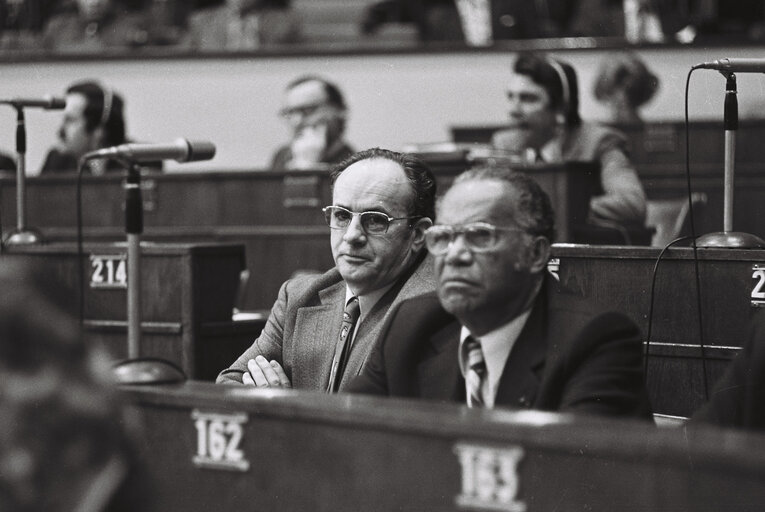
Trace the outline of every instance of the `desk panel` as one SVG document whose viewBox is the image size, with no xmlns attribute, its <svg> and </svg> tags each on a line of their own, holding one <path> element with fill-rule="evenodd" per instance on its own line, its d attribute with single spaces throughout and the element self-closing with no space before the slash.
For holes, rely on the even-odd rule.
<svg viewBox="0 0 765 512">
<path fill-rule="evenodd" d="M 529 512 L 556 510 L 630 511 L 663 510 L 682 511 L 759 510 L 765 496 L 765 445 L 760 437 L 711 429 L 690 430 L 660 429 L 640 423 L 601 421 L 547 413 L 471 410 L 458 405 L 283 390 L 258 390 L 189 382 L 184 386 L 125 389 L 125 393 L 145 423 L 147 434 L 144 455 L 159 487 L 161 510 L 262 510 L 403 511 L 524 510 Z"/>
<path fill-rule="evenodd" d="M 240 273 L 244 266 L 244 247 L 239 245 L 193 244 L 159 244 L 146 242 L 141 246 L 141 319 L 140 356 L 166 359 L 181 367 L 190 378 L 212 379 L 245 349 L 259 333 L 265 323 L 263 319 L 240 322 L 232 322 L 234 302 L 238 290 Z M 111 287 L 93 287 L 91 277 L 96 267 L 90 256 L 126 257 L 126 244 L 86 244 L 80 261 L 75 244 L 60 243 L 8 247 L 2 258 L 26 258 L 44 267 L 59 279 L 72 293 L 71 301 L 77 311 L 81 295 L 79 261 L 84 281 L 83 320 L 85 335 L 92 340 L 104 344 L 116 360 L 127 357 L 127 295 L 126 280 Z"/>
<path fill-rule="evenodd" d="M 765 285 L 765 250 L 698 249 L 698 294 L 692 248 L 669 249 L 658 266 L 652 304 L 651 289 L 653 272 L 660 250 L 647 248 L 553 245 L 553 267 L 560 280 L 560 291 L 625 313 L 638 323 L 646 337 L 650 334 L 648 376 L 648 384 L 655 412 L 688 417 L 705 399 L 705 372 L 709 387 L 718 379 L 731 357 L 735 355 L 746 338 L 750 322 L 754 315 L 762 314 Z"/>
</svg>

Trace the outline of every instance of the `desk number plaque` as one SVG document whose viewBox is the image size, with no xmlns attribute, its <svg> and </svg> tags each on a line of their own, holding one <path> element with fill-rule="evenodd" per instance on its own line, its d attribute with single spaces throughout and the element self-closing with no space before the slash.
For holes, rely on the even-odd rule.
<svg viewBox="0 0 765 512">
<path fill-rule="evenodd" d="M 204 412 L 194 409 L 191 414 L 197 434 L 197 450 L 192 459 L 195 466 L 214 469 L 238 471 L 247 471 L 250 466 L 249 461 L 245 459 L 244 454 L 240 447 L 244 431 L 242 426 L 247 422 L 247 415 L 243 413 L 226 414 L 222 413 Z"/>
</svg>

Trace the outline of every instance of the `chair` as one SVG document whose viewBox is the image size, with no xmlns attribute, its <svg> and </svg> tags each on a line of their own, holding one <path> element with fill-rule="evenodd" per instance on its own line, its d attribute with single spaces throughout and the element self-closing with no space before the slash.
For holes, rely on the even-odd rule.
<svg viewBox="0 0 765 512">
<path fill-rule="evenodd" d="M 647 200 L 647 208 L 646 225 L 655 227 L 655 232 L 651 240 L 651 246 L 663 247 L 673 240 L 685 234 L 690 234 L 690 223 L 688 197 L 679 197 L 679 198 Z M 694 214 L 698 220 L 707 202 L 707 195 L 702 192 L 694 192 L 691 196 Z"/>
</svg>

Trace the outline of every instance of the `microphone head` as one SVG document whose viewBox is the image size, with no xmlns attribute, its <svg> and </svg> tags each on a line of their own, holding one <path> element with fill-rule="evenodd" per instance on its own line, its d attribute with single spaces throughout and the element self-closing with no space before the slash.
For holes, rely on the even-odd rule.
<svg viewBox="0 0 765 512">
<path fill-rule="evenodd" d="M 63 98 L 46 95 L 43 99 L 48 103 L 43 107 L 48 110 L 61 110 L 65 108 L 66 104 L 65 100 Z"/>
<path fill-rule="evenodd" d="M 199 161 L 210 160 L 216 155 L 216 147 L 211 141 L 186 141 L 188 148 L 188 156 L 182 161 Z"/>
</svg>

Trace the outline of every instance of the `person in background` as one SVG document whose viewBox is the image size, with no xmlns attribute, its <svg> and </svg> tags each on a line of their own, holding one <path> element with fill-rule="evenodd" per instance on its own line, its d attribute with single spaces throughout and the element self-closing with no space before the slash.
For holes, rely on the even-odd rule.
<svg viewBox="0 0 765 512">
<path fill-rule="evenodd" d="M 122 144 L 127 142 L 124 109 L 124 102 L 121 96 L 110 88 L 95 81 L 88 80 L 75 83 L 68 87 L 65 97 L 66 103 L 61 126 L 58 133 L 59 141 L 47 154 L 40 171 L 41 175 L 77 172 L 80 158 L 90 151 Z M 110 172 L 119 172 L 124 170 L 124 164 L 113 160 L 95 159 L 87 162 L 85 172 L 95 175 L 101 175 Z M 143 171 L 162 171 L 162 162 L 153 162 L 142 166 Z"/>
<path fill-rule="evenodd" d="M 298 42 L 301 37 L 300 21 L 296 14 L 292 11 L 288 0 L 228 0 L 219 5 L 214 5 L 192 12 L 188 19 L 188 45 L 192 50 L 207 51 L 238 51 L 255 50 L 263 47 Z"/>
<path fill-rule="evenodd" d="M 101 348 L 84 342 L 76 317 L 68 306 L 72 301 L 71 291 L 59 286 L 43 266 L 12 258 L 3 258 L 0 265 L 0 355 L 0 510 L 26 512 L 47 510 L 93 512 L 151 511 L 156 504 L 153 499 L 154 488 L 137 455 L 138 431 L 126 415 L 109 377 L 109 361 Z"/>
<path fill-rule="evenodd" d="M 593 89 L 594 97 L 608 108 L 608 123 L 641 124 L 642 119 L 638 110 L 653 98 L 659 87 L 659 78 L 652 73 L 638 56 L 631 52 L 619 52 L 608 56 L 602 61 L 599 67 Z"/>
<path fill-rule="evenodd" d="M 149 43 L 149 21 L 140 10 L 130 9 L 118 0 L 77 0 L 74 8 L 64 10 L 50 17 L 43 32 L 42 41 L 45 50 L 64 53 L 70 52 L 98 54 L 106 51 L 123 50 L 143 46 Z"/>
<path fill-rule="evenodd" d="M 378 343 L 361 375 L 351 383 L 347 391 L 383 395 L 465 403 L 471 407 L 507 406 L 652 420 L 650 403 L 644 383 L 641 334 L 638 327 L 622 313 L 603 311 L 567 294 L 556 293 L 556 282 L 546 272 L 554 229 L 554 215 L 549 197 L 530 176 L 499 167 L 481 167 L 463 172 L 437 204 L 437 223 L 426 232 L 426 246 L 433 256 L 438 292 L 415 297 L 398 305 L 383 328 Z"/>
<path fill-rule="evenodd" d="M 578 83 L 575 70 L 570 65 L 540 54 L 522 54 L 515 61 L 507 83 L 507 96 L 510 106 L 508 127 L 495 133 L 491 144 L 496 148 L 517 154 L 524 161 L 559 162 L 572 161 L 595 162 L 600 165 L 600 178 L 603 194 L 591 198 L 588 223 L 595 226 L 626 228 L 633 227 L 644 229 L 646 210 L 646 196 L 636 171 L 627 155 L 627 143 L 623 135 L 612 128 L 583 122 L 579 113 Z"/>
<path fill-rule="evenodd" d="M 332 175 L 333 204 L 322 209 L 330 229 L 331 250 L 336 267 L 321 275 L 303 275 L 289 280 L 283 284 L 263 331 L 250 348 L 217 377 L 217 383 L 240 383 L 265 387 L 291 387 L 332 392 L 342 390 L 364 365 L 390 309 L 404 299 L 433 290 L 434 281 L 424 244 L 424 232 L 433 222 L 436 182 L 428 166 L 413 156 L 373 147 L 355 154 L 338 165 Z"/>
<path fill-rule="evenodd" d="M 355 150 L 344 140 L 347 116 L 347 107 L 342 93 L 336 85 L 321 77 L 309 75 L 297 78 L 287 85 L 284 95 L 283 105 L 280 114 L 288 124 L 292 132 L 292 140 L 278 149 L 272 159 L 270 166 L 272 170 L 280 171 L 288 169 L 315 169 L 338 163 L 352 155 Z"/>
</svg>

